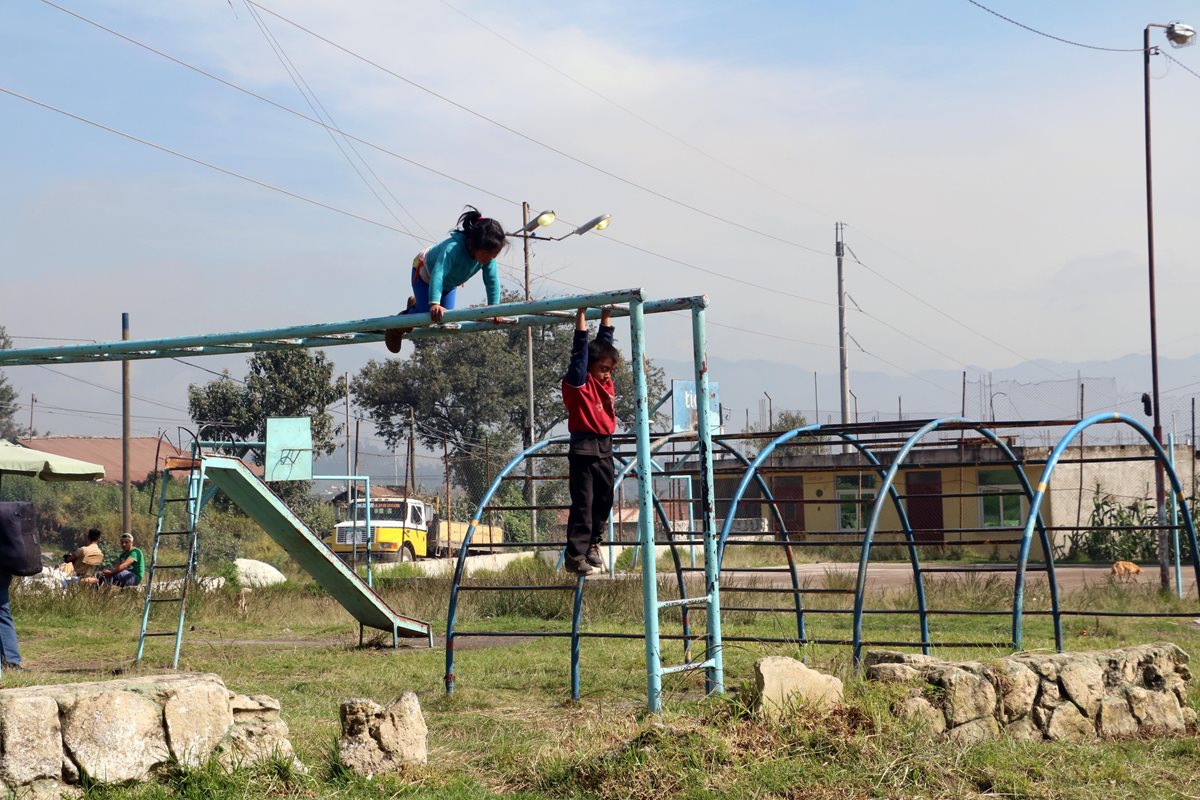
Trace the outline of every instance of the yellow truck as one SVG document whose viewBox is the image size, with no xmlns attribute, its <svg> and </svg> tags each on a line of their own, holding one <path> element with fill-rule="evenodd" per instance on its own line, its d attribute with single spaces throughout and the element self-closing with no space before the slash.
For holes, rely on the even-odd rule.
<svg viewBox="0 0 1200 800">
<path fill-rule="evenodd" d="M 389 497 L 371 500 L 370 537 L 365 522 L 367 505 L 365 499 L 358 499 L 346 514 L 347 519 L 337 524 L 332 532 L 323 537 L 332 550 L 345 560 L 365 560 L 369 541 L 372 559 L 382 561 L 412 561 L 416 559 L 453 557 L 458 554 L 469 526 L 465 523 L 440 519 L 431 505 L 419 499 Z M 505 534 L 500 526 L 483 523 L 477 527 L 470 546 L 472 551 L 491 552 L 491 544 L 503 542 Z"/>
</svg>

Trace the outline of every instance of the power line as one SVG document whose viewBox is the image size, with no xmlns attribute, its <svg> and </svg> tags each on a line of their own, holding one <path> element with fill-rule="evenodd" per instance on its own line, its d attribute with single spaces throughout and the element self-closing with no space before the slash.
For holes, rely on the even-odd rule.
<svg viewBox="0 0 1200 800">
<path fill-rule="evenodd" d="M 308 122 L 332 130 L 345 137 L 416 167 L 481 193 L 519 207 L 520 202 L 495 193 L 366 140 L 282 104 L 160 50 L 49 0 L 39 0 L 44 4 L 178 65 Z"/>
<path fill-rule="evenodd" d="M 511 134 L 573 162 L 651 195 L 693 212 L 742 230 L 802 250 L 820 255 L 830 255 L 823 250 L 790 240 L 709 211 L 654 189 L 599 166 L 534 137 L 473 109 L 386 67 L 262 5 L 254 0 L 245 0 L 250 4 L 334 48 L 462 111 L 497 127 Z"/>
<path fill-rule="evenodd" d="M 1009 23 L 1040 36 L 1073 46 L 1093 50 L 1111 52 L 1143 52 L 1143 48 L 1116 48 L 1097 46 L 1076 41 L 1057 36 L 1037 29 L 1006 16 L 994 10 L 975 0 L 966 0 L 972 5 Z"/>
<path fill-rule="evenodd" d="M 322 121 L 324 130 L 347 163 L 389 216 L 411 236 L 412 234 L 367 178 L 330 127 L 336 124 L 335 120 L 273 34 L 252 5 L 246 2 L 246 7 L 282 67 L 317 119 Z M 348 146 L 380 185 L 405 212 L 412 216 L 391 192 L 354 146 L 352 141 L 343 137 Z M 329 121 L 329 126 L 323 123 L 322 112 Z"/>
<path fill-rule="evenodd" d="M 517 50 L 531 59 L 614 107 L 636 120 L 713 162 L 750 181 L 780 196 L 798 203 L 803 202 L 712 154 L 645 117 L 537 55 L 526 48 L 445 0 L 439 0 L 448 8 Z"/>
<path fill-rule="evenodd" d="M 120 395 L 124 393 L 121 390 L 115 389 L 42 365 L 34 365 L 39 368 L 52 373 L 58 376 L 70 379 L 111 393 Z M 130 397 L 144 403 L 160 406 L 169 410 L 185 412 L 186 410 L 179 407 L 133 394 Z"/>
<path fill-rule="evenodd" d="M 845 248 L 850 252 L 852 261 L 895 288 L 963 328 L 996 346 L 1028 362 L 1037 363 L 1035 361 L 951 315 L 939 306 L 926 300 L 862 261 L 847 243 Z M 1044 365 L 1038 364 L 1044 369 L 1061 378 L 1066 377 Z"/>
<path fill-rule="evenodd" d="M 247 182 L 293 198 L 370 224 L 406 235 L 422 242 L 426 240 L 409 232 L 393 226 L 329 204 L 214 164 L 120 130 L 33 98 L 0 85 L 0 92 L 42 108 L 76 120 L 129 140 Z"/>
<path fill-rule="evenodd" d="M 1179 60 L 1175 58 L 1165 51 L 1160 48 L 1154 48 L 1157 54 L 1162 55 L 1170 61 L 1195 77 L 1200 78 L 1200 72 L 1195 71 Z"/>
</svg>

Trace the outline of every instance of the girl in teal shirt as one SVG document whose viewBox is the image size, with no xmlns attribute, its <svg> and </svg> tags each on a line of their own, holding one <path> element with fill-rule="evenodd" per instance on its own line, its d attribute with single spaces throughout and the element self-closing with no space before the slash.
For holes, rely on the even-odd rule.
<svg viewBox="0 0 1200 800">
<path fill-rule="evenodd" d="M 484 217 L 475 207 L 467 206 L 467 210 L 458 218 L 458 228 L 452 232 L 449 238 L 419 253 L 414 260 L 411 280 L 413 292 L 404 314 L 429 313 L 434 323 L 440 322 L 445 311 L 455 308 L 456 290 L 478 272 L 482 272 L 489 306 L 500 302 L 500 283 L 496 259 L 506 245 L 505 232 L 498 221 Z M 399 354 L 404 336 L 411 328 L 396 328 L 385 331 L 385 343 L 390 352 Z"/>
</svg>

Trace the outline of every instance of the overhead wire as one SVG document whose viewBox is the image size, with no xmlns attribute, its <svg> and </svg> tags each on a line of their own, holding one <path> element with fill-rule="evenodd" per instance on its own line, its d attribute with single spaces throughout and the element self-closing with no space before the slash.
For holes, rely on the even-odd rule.
<svg viewBox="0 0 1200 800">
<path fill-rule="evenodd" d="M 574 155 L 467 106 L 344 46 L 253 0 L 245 1 L 316 39 L 360 61 L 466 113 L 559 156 L 629 186 L 690 211 L 758 236 L 818 255 L 831 255 L 825 251 L 785 238 L 707 210 L 652 188 Z"/>
<path fill-rule="evenodd" d="M 260 16 L 254 6 L 246 2 L 246 7 L 282 67 L 315 116 L 322 122 L 322 126 L 347 163 L 389 216 L 411 236 L 412 234 L 355 162 L 346 148 L 350 149 L 379 185 L 391 196 L 392 200 L 416 222 L 416 218 L 408 210 L 395 196 L 354 146 L 351 140 L 343 136 L 345 147 L 331 128 L 337 124 L 333 117 Z M 328 119 L 330 124 L 324 124 L 324 119 Z M 431 238 L 426 231 L 426 238 Z"/>
<path fill-rule="evenodd" d="M 513 205 L 521 204 L 517 201 L 475 185 L 411 159 L 382 146 L 348 133 L 341 128 L 330 117 L 330 123 L 307 115 L 180 59 L 49 0 L 40 0 L 42 3 L 136 46 L 274 107 L 337 134 L 457 183 Z M 776 286 L 769 286 L 737 277 L 678 258 L 606 234 L 599 238 L 617 245 L 724 280 L 763 290 L 773 295 L 781 295 L 803 302 L 830 307 L 837 307 L 835 303 L 787 291 Z M 424 239 L 404 230 L 392 229 L 421 241 L 431 243 L 433 239 Z M 520 283 L 520 276 L 516 274 L 516 267 L 509 267 L 514 279 Z M 391 226 L 361 217 L 357 218 L 390 228 Z M 254 2 L 254 5 L 276 16 L 280 16 Z M 920 341 L 905 332 L 904 335 L 914 341 Z M 330 207 L 342 214 L 346 212 Z"/>
<path fill-rule="evenodd" d="M 107 125 L 31 97 L 1 85 L 0 92 L 20 100 L 78 121 L 140 144 L 255 185 L 375 226 L 395 231 L 423 242 L 428 241 L 421 237 L 391 225 L 272 184 L 198 158 Z"/>
<path fill-rule="evenodd" d="M 977 0 L 966 0 L 972 5 L 1009 23 L 1040 36 L 1073 46 L 1092 50 L 1123 53 L 1130 52 L 1143 52 L 1143 48 L 1118 48 L 1106 47 L 1088 44 L 1058 36 L 1045 32 L 1006 16 L 990 8 Z"/>
</svg>

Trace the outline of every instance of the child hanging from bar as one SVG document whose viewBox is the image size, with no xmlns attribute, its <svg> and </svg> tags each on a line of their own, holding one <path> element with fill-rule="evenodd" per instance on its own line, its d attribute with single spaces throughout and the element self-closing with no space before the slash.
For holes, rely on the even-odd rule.
<svg viewBox="0 0 1200 800">
<path fill-rule="evenodd" d="M 455 308 L 456 290 L 478 272 L 482 272 L 489 306 L 500 303 L 500 282 L 496 259 L 506 245 L 505 231 L 497 220 L 484 217 L 475 207 L 467 206 L 467 210 L 458 218 L 458 228 L 452 232 L 449 238 L 420 252 L 413 260 L 411 282 L 413 293 L 403 314 L 429 313 L 434 323 L 440 323 L 445 311 Z M 404 336 L 412 328 L 396 328 L 385 331 L 385 344 L 390 352 L 399 354 Z"/>
<path fill-rule="evenodd" d="M 599 547 L 613 504 L 614 470 L 612 439 L 616 424 L 614 405 L 615 391 L 611 375 L 621 357 L 613 342 L 613 328 L 610 323 L 611 309 L 603 308 L 597 337 L 589 343 L 585 309 L 578 309 L 570 364 L 562 384 L 563 401 L 568 414 L 569 446 L 569 487 L 571 502 L 567 526 L 566 568 L 575 574 L 585 576 L 604 566 Z"/>
</svg>

